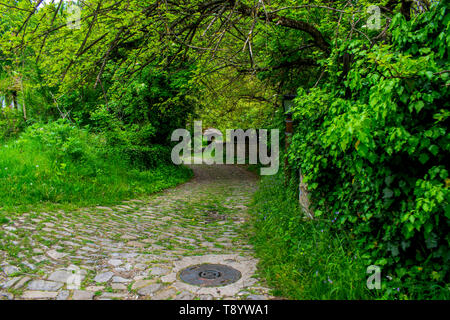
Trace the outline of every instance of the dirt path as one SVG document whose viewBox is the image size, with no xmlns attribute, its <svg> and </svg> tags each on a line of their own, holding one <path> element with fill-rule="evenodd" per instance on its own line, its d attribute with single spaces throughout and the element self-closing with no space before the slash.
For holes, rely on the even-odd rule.
<svg viewBox="0 0 450 320">
<path fill-rule="evenodd" d="M 255 276 L 256 264 L 251 247 L 248 242 L 245 223 L 248 218 L 247 205 L 257 185 L 257 177 L 239 166 L 215 166 L 197 165 L 192 167 L 196 176 L 190 182 L 143 199 L 128 201 L 113 207 L 86 208 L 73 212 L 26 214 L 9 225 L 0 226 L 0 299 L 70 299 L 79 300 L 102 299 L 229 299 L 268 299 L 268 289 L 263 287 Z M 203 263 L 226 264 L 240 271 L 243 277 L 234 284 L 215 288 L 205 288 L 186 284 L 179 280 L 179 271 L 188 266 Z"/>
</svg>

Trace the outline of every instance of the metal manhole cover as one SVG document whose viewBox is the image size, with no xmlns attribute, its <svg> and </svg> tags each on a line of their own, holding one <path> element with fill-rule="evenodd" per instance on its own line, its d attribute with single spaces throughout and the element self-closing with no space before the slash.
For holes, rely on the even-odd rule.
<svg viewBox="0 0 450 320">
<path fill-rule="evenodd" d="M 200 265 L 195 265 L 187 268 L 181 271 L 180 276 L 181 280 L 186 283 L 203 287 L 214 287 L 227 285 L 233 283 L 237 281 L 242 277 L 241 272 L 231 267 L 225 265 L 215 264 L 202 264 Z"/>
</svg>

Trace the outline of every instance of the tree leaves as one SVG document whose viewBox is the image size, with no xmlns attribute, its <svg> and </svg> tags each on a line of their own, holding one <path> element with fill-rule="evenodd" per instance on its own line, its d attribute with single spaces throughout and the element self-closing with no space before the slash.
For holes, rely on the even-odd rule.
<svg viewBox="0 0 450 320">
<path fill-rule="evenodd" d="M 420 278 L 424 281 L 436 281 L 432 276 L 433 270 L 441 270 L 442 274 L 448 274 L 445 257 L 450 253 L 448 241 L 444 240 L 447 233 L 450 195 L 447 182 L 449 150 L 448 115 L 442 106 L 448 109 L 450 98 L 445 79 L 439 70 L 449 70 L 449 62 L 439 58 L 443 50 L 448 55 L 448 42 L 433 41 L 443 28 L 448 28 L 448 13 L 439 16 L 439 5 L 433 10 L 408 22 L 400 16 L 394 18 L 390 30 L 392 41 L 382 44 L 376 44 L 369 48 L 359 38 L 342 43 L 342 48 L 349 48 L 355 59 L 345 81 L 341 81 L 340 75 L 331 73 L 336 70 L 334 57 L 339 56 L 334 50 L 327 61 L 328 81 L 309 91 L 299 90 L 298 106 L 294 110 L 294 118 L 299 121 L 296 130 L 298 139 L 293 140 L 290 150 L 296 156 L 292 166 L 301 168 L 302 172 L 315 187 L 312 197 L 313 202 L 322 213 L 322 217 L 330 217 L 336 210 L 341 213 L 340 227 L 352 232 L 371 257 L 367 263 L 384 263 L 387 270 L 396 271 L 410 281 Z M 409 267 L 420 262 L 424 272 L 419 273 Z M 323 167 L 316 156 L 327 159 L 327 166 Z"/>
</svg>

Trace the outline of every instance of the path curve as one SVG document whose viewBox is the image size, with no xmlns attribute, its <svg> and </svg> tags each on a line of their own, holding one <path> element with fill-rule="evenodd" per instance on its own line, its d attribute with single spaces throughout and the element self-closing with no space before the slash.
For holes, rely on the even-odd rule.
<svg viewBox="0 0 450 320">
<path fill-rule="evenodd" d="M 139 200 L 127 201 L 118 206 L 85 208 L 72 212 L 25 214 L 9 225 L 0 226 L 3 236 L 0 240 L 0 299 L 58 299 L 62 300 L 121 299 L 151 299 L 155 300 L 174 299 L 188 300 L 197 299 L 270 299 L 268 291 L 255 276 L 257 261 L 254 257 L 252 248 L 248 243 L 247 206 L 257 186 L 257 176 L 240 166 L 232 165 L 192 165 L 195 177 L 189 182 Z M 178 279 L 178 272 L 186 266 L 204 262 L 228 264 L 242 272 L 242 278 L 234 284 L 217 288 L 202 288 L 185 284 Z"/>
</svg>

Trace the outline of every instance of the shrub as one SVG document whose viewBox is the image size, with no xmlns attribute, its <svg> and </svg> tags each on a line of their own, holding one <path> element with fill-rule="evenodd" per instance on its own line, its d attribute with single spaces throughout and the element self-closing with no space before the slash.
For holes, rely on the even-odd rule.
<svg viewBox="0 0 450 320">
<path fill-rule="evenodd" d="M 14 109 L 8 108 L 2 109 L 0 105 L 0 141 L 13 137 L 17 136 L 23 129 L 25 127 L 26 123 L 23 117 L 22 113 Z"/>
<path fill-rule="evenodd" d="M 0 147 L 0 212 L 7 212 L 7 216 L 13 213 L 31 209 L 35 210 L 50 203 L 64 205 L 68 204 L 81 205 L 113 204 L 129 198 L 158 191 L 185 181 L 191 176 L 191 171 L 184 167 L 178 167 L 162 163 L 154 163 L 155 167 L 150 170 L 143 171 L 131 166 L 123 155 L 111 152 L 104 136 L 91 133 L 85 129 L 81 129 L 62 120 L 46 124 L 38 124 L 31 126 L 15 141 L 11 141 Z M 0 215 L 0 221 L 4 221 L 4 215 Z"/>
<path fill-rule="evenodd" d="M 339 213 L 334 228 L 349 231 L 367 263 L 382 266 L 384 274 L 393 278 L 392 282 L 384 282 L 383 287 L 387 296 L 439 298 L 449 296 L 448 277 L 450 253 L 449 218 L 450 218 L 448 164 L 450 147 L 448 130 L 449 64 L 448 56 L 450 17 L 446 6 L 440 5 L 409 23 L 400 14 L 394 18 L 391 25 L 392 45 L 379 44 L 369 49 L 359 41 L 345 42 L 328 62 L 331 80 L 328 84 L 313 89 L 308 93 L 300 89 L 294 114 L 297 130 L 291 146 L 289 157 L 292 166 L 303 171 L 311 192 L 317 216 L 331 220 Z M 337 58 L 344 50 L 352 54 L 354 63 L 343 85 L 339 83 L 340 73 L 333 77 Z"/>
<path fill-rule="evenodd" d="M 101 131 L 106 139 L 108 152 L 113 156 L 121 155 L 119 156 L 128 162 L 132 166 L 141 169 L 146 169 L 153 168 L 160 164 L 164 163 L 168 164 L 170 161 L 170 151 L 169 147 L 150 143 L 156 134 L 156 128 L 150 123 L 140 125 L 136 124 L 132 124 L 127 126 L 120 121 L 104 107 L 100 107 L 91 114 L 91 118 L 95 130 Z"/>
<path fill-rule="evenodd" d="M 56 161 L 66 159 L 73 161 L 78 161 L 83 159 L 89 157 L 89 153 L 94 153 L 98 152 L 100 144 L 97 136 L 90 135 L 88 131 L 79 128 L 65 120 L 61 119 L 44 125 L 39 123 L 28 127 L 16 142 L 19 147 L 24 147 L 30 144 L 35 146 L 39 146 L 42 152 L 49 152 Z"/>
</svg>

